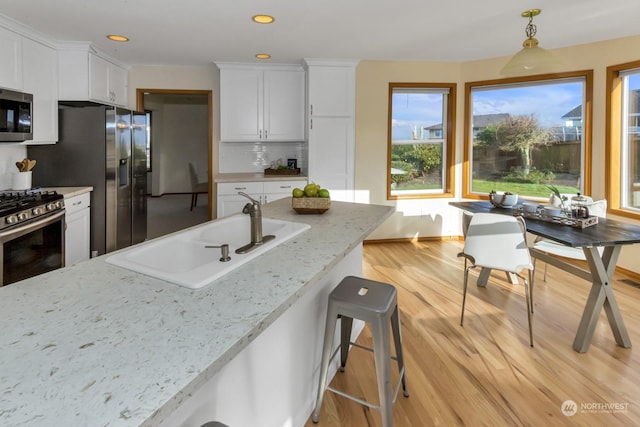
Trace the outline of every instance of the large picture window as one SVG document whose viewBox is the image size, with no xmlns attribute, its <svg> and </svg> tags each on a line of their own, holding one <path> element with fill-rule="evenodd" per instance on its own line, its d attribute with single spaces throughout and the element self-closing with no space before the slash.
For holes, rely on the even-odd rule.
<svg viewBox="0 0 640 427">
<path fill-rule="evenodd" d="M 473 198 L 480 198 L 492 191 L 507 191 L 531 198 L 549 198 L 550 187 L 555 187 L 562 193 L 579 193 L 590 194 L 590 146 L 591 122 L 592 71 L 578 72 L 466 83 L 464 176 L 463 196 Z"/>
<path fill-rule="evenodd" d="M 441 84 L 389 83 L 388 159 L 387 176 L 387 199 L 438 197 L 453 197 L 454 138 L 455 84 Z"/>
<path fill-rule="evenodd" d="M 607 68 L 607 89 L 609 94 L 607 102 L 607 136 L 606 147 L 607 159 L 606 163 L 607 171 L 607 196 L 611 210 L 615 213 L 624 216 L 640 218 L 640 61 L 609 67 Z"/>
</svg>

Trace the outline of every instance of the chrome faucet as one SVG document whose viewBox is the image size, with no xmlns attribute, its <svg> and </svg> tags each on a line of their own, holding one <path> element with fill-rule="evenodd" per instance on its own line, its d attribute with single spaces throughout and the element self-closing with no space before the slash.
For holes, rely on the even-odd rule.
<svg viewBox="0 0 640 427">
<path fill-rule="evenodd" d="M 251 227 L 251 239 L 250 243 L 234 251 L 239 254 L 247 253 L 256 247 L 276 238 L 272 235 L 262 236 L 262 215 L 260 202 L 243 192 L 239 192 L 238 194 L 245 197 L 251 201 L 243 207 L 242 213 L 249 214 Z"/>
</svg>

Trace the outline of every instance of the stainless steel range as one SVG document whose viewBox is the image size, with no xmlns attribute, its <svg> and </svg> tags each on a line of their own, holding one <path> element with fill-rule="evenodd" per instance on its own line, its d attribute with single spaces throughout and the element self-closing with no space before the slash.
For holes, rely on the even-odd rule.
<svg viewBox="0 0 640 427">
<path fill-rule="evenodd" d="M 63 196 L 53 191 L 42 191 L 38 188 L 33 190 L 8 192 L 0 193 L 0 256 L 2 260 L 0 267 L 0 286 L 5 285 L 56 269 L 64 266 L 64 249 L 65 213 Z"/>
</svg>

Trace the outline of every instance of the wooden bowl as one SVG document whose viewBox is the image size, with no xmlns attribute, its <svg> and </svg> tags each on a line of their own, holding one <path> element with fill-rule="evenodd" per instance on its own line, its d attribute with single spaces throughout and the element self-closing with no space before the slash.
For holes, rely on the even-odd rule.
<svg viewBox="0 0 640 427">
<path fill-rule="evenodd" d="M 295 211 L 299 214 L 322 214 L 329 210 L 331 203 L 330 198 L 312 197 L 292 197 L 292 206 Z"/>
</svg>

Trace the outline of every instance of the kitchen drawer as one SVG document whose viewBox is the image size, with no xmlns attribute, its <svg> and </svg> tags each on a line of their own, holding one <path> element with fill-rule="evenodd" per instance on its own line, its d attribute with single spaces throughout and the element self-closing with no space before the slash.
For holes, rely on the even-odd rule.
<svg viewBox="0 0 640 427">
<path fill-rule="evenodd" d="M 306 181 L 274 181 L 272 182 L 264 182 L 264 193 L 286 193 L 290 194 L 295 187 L 302 188 L 306 185 Z"/>
<path fill-rule="evenodd" d="M 71 215 L 76 212 L 80 211 L 81 209 L 90 208 L 90 191 L 70 198 L 65 198 L 64 202 L 67 215 Z"/>
<path fill-rule="evenodd" d="M 248 194 L 263 194 L 263 182 L 232 182 L 230 183 L 218 183 L 217 186 L 218 195 L 227 195 L 231 194 L 235 195 L 239 192 L 244 192 Z"/>
</svg>

